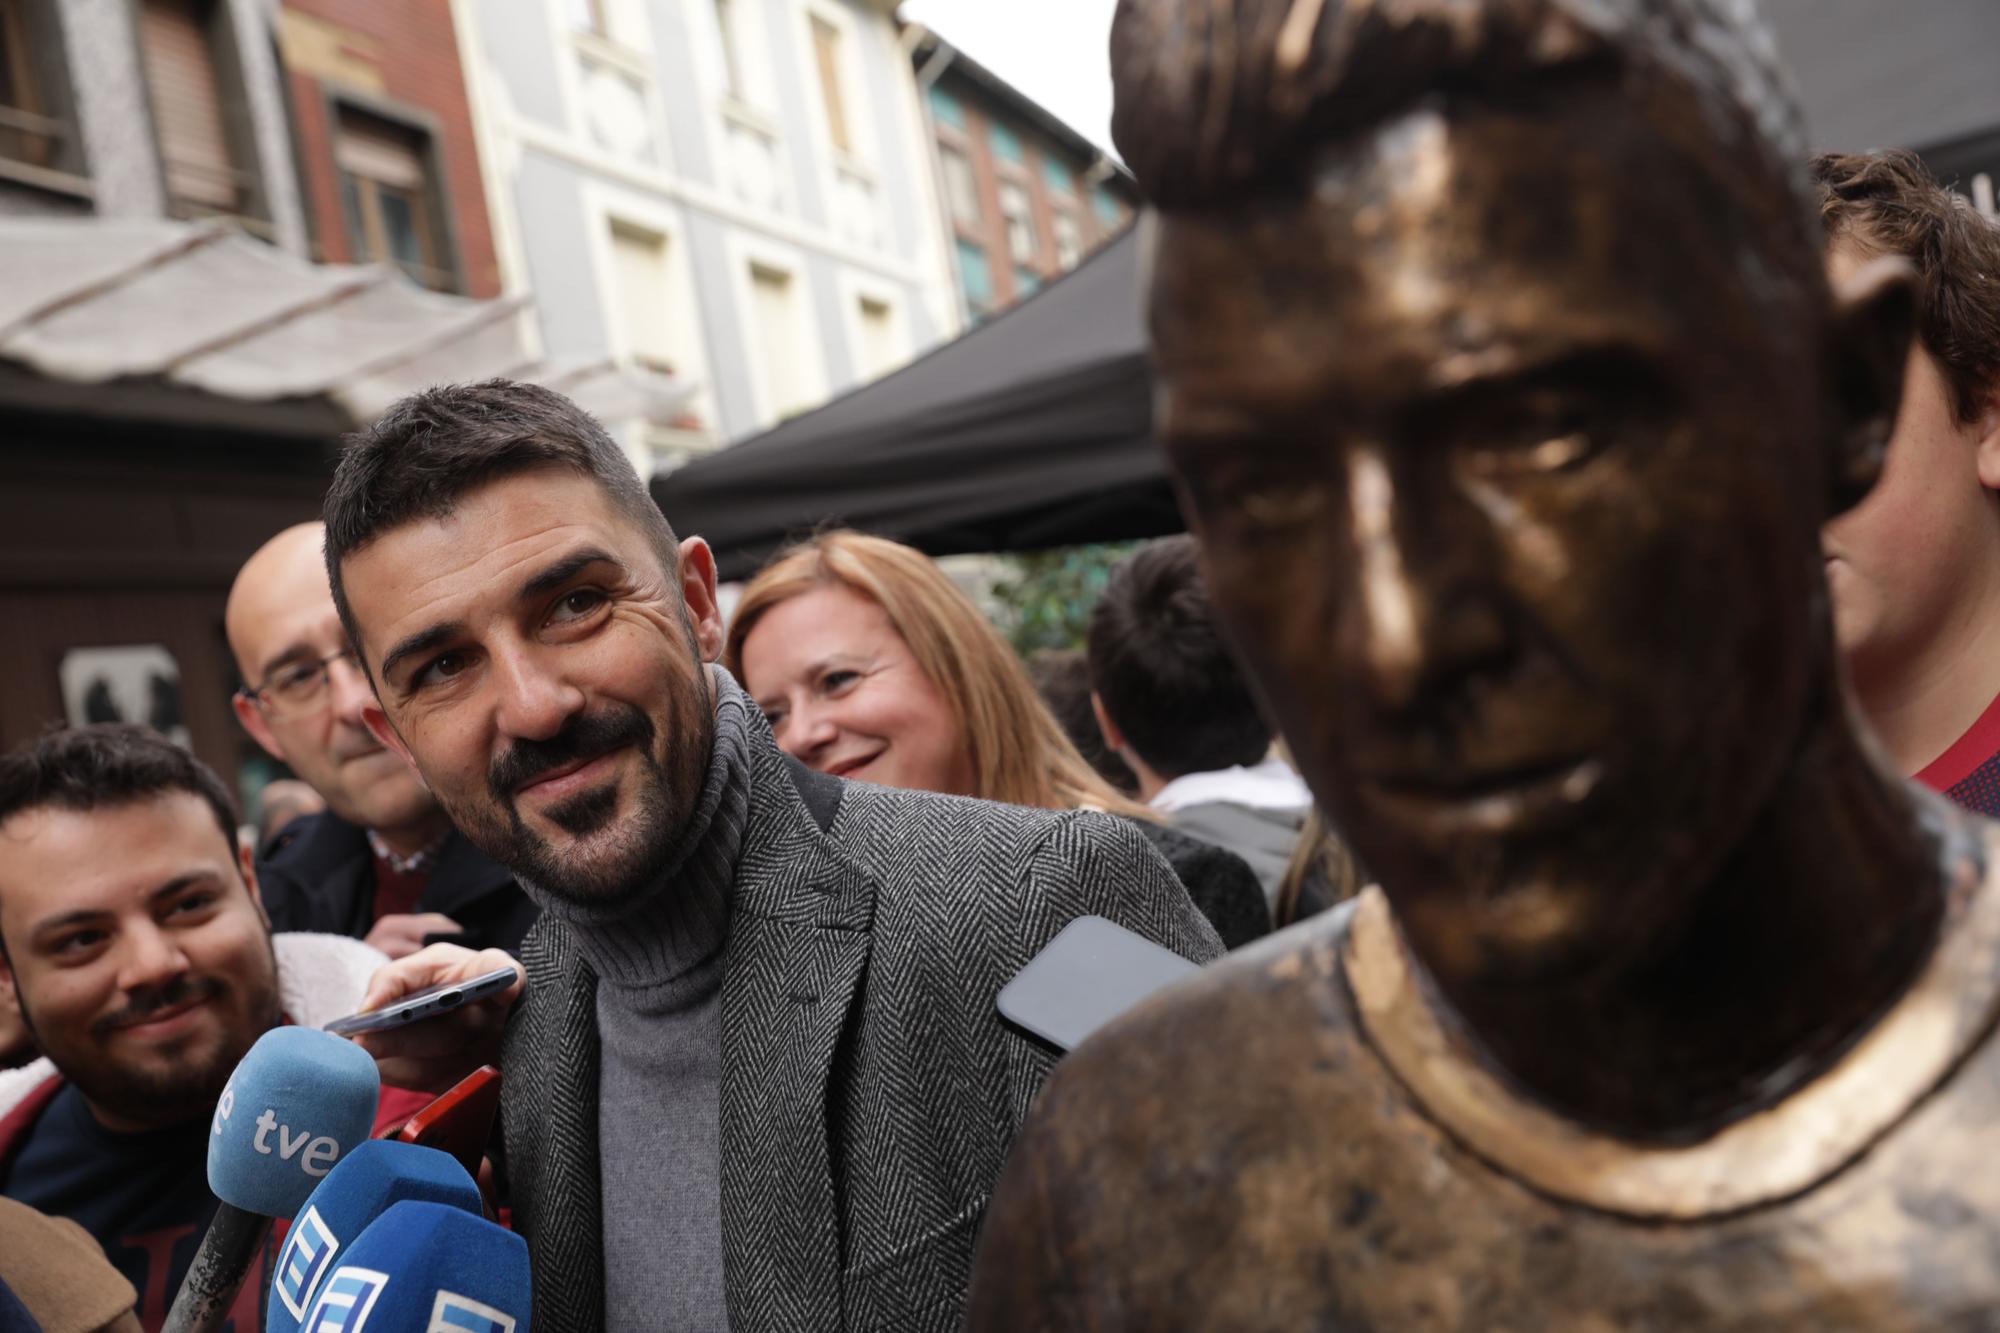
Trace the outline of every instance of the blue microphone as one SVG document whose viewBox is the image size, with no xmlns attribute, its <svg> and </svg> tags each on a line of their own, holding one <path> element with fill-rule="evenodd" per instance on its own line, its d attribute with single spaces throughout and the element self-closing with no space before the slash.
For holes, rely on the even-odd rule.
<svg viewBox="0 0 2000 1333">
<path fill-rule="evenodd" d="M 220 1204 L 164 1324 L 163 1333 L 219 1330 L 274 1217 L 292 1217 L 343 1155 L 370 1137 L 381 1086 L 372 1058 L 352 1042 L 308 1028 L 280 1027 L 264 1033 L 239 1063 L 222 1092 L 212 1116 L 207 1165 L 208 1183 Z"/>
<path fill-rule="evenodd" d="M 324 1280 L 300 1331 L 311 1333 L 529 1333 L 532 1297 L 526 1241 L 478 1215 L 444 1204 L 406 1200 L 392 1205 L 365 1230 Z"/>
<path fill-rule="evenodd" d="M 298 1212 L 276 1262 L 265 1333 L 297 1333 L 323 1278 L 369 1224 L 394 1204 L 406 1200 L 430 1201 L 479 1215 L 482 1201 L 474 1180 L 457 1160 L 445 1152 L 400 1141 L 372 1140 L 359 1144 L 335 1166 Z"/>
</svg>

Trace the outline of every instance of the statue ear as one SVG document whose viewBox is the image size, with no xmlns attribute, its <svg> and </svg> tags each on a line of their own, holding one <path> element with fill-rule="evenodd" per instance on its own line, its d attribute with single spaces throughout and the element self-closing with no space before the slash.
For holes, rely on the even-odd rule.
<svg viewBox="0 0 2000 1333">
<path fill-rule="evenodd" d="M 1901 401 L 1904 376 L 1915 325 L 1915 272 L 1906 260 L 1894 256 L 1875 259 L 1834 287 L 1835 311 L 1829 351 L 1835 418 L 1832 422 L 1829 516 L 1846 511 L 1865 497 L 1878 479 Z"/>
</svg>

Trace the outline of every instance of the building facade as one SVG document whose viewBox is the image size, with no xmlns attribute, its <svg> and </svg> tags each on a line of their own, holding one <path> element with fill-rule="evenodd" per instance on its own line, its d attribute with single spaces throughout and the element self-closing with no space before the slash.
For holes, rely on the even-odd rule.
<svg viewBox="0 0 2000 1333">
<path fill-rule="evenodd" d="M 962 311 L 968 323 L 979 321 L 1037 291 L 1130 223 L 1137 197 L 1128 176 L 1091 142 L 934 33 L 912 28 L 911 48 L 933 136 L 935 167 L 944 204 L 941 220 L 950 245 Z"/>
<path fill-rule="evenodd" d="M 501 285 L 450 0 L 283 0 L 277 30 L 294 134 L 306 230 L 314 259 L 344 263 L 393 261 L 422 286 L 477 297 L 498 295 Z"/>
<path fill-rule="evenodd" d="M 0 0 L 0 623 L 0 748 L 60 721 L 137 720 L 173 735 L 252 795 L 269 768 L 230 714 L 237 673 L 222 630 L 225 595 L 241 562 L 280 528 L 317 516 L 340 436 L 408 390 L 436 381 L 536 371 L 515 302 L 465 300 L 500 288 L 447 0 Z M 391 261 L 431 291 L 403 282 L 394 268 L 316 266 L 314 259 Z"/>
<path fill-rule="evenodd" d="M 265 7 L 259 0 L 0 0 L 0 215 L 95 216 L 110 218 L 234 218 L 248 231 L 297 254 L 306 251 L 306 232 L 294 168 L 283 86 Z"/>
<path fill-rule="evenodd" d="M 695 383 L 698 392 L 677 429 L 649 428 L 627 447 L 661 468 L 762 429 L 890 369 L 957 329 L 949 266 L 931 219 L 938 216 L 915 78 L 886 0 L 462 0 L 457 4 L 506 288 L 535 292 L 543 348 L 552 360 L 623 358 Z"/>
</svg>

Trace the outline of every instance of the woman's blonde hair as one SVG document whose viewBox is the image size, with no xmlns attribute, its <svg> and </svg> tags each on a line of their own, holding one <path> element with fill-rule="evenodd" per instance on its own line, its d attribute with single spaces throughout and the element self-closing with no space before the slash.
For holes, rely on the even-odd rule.
<svg viewBox="0 0 2000 1333">
<path fill-rule="evenodd" d="M 754 577 L 738 602 L 728 632 L 723 663 L 741 681 L 743 643 L 762 616 L 783 602 L 822 586 L 841 585 L 878 604 L 959 722 L 976 798 L 1054 809 L 1089 808 L 1152 819 L 1152 812 L 1119 794 L 1090 768 L 1036 693 L 1016 655 L 968 597 L 929 557 L 900 543 L 848 530 L 826 532 L 783 552 Z"/>
</svg>

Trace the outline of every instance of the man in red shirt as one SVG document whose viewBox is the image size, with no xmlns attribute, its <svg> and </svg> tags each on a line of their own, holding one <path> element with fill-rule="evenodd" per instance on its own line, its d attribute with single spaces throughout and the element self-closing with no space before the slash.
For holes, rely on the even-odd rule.
<svg viewBox="0 0 2000 1333">
<path fill-rule="evenodd" d="M 360 942 L 332 935 L 272 935 L 257 896 L 250 853 L 238 846 L 235 811 L 218 778 L 186 752 L 141 727 L 111 723 L 56 733 L 0 758 L 0 982 L 17 994 L 21 1013 L 44 1059 L 0 1075 L 0 1194 L 84 1227 L 138 1293 L 141 1323 L 157 1330 L 217 1206 L 206 1182 L 208 1118 L 230 1073 L 259 1036 L 284 1021 L 317 1026 L 358 1008 L 367 978 L 385 957 Z M 263 1264 L 257 1264 L 231 1315 L 236 1333 L 262 1328 Z M 403 1120 L 427 1099 L 392 1090 L 384 1094 L 378 1127 Z"/>
<path fill-rule="evenodd" d="M 1941 185 L 1913 153 L 1824 155 L 1813 163 L 1827 233 L 1829 270 L 1837 282 L 1882 256 L 1902 256 L 1918 270 L 1918 337 L 1909 355 L 1904 394 L 1880 480 L 1866 499 L 1825 527 L 1824 549 L 1839 641 L 1856 697 L 1894 765 L 1960 804 L 1987 816 L 2000 816 L 2000 493 L 2000 227 Z"/>
</svg>

